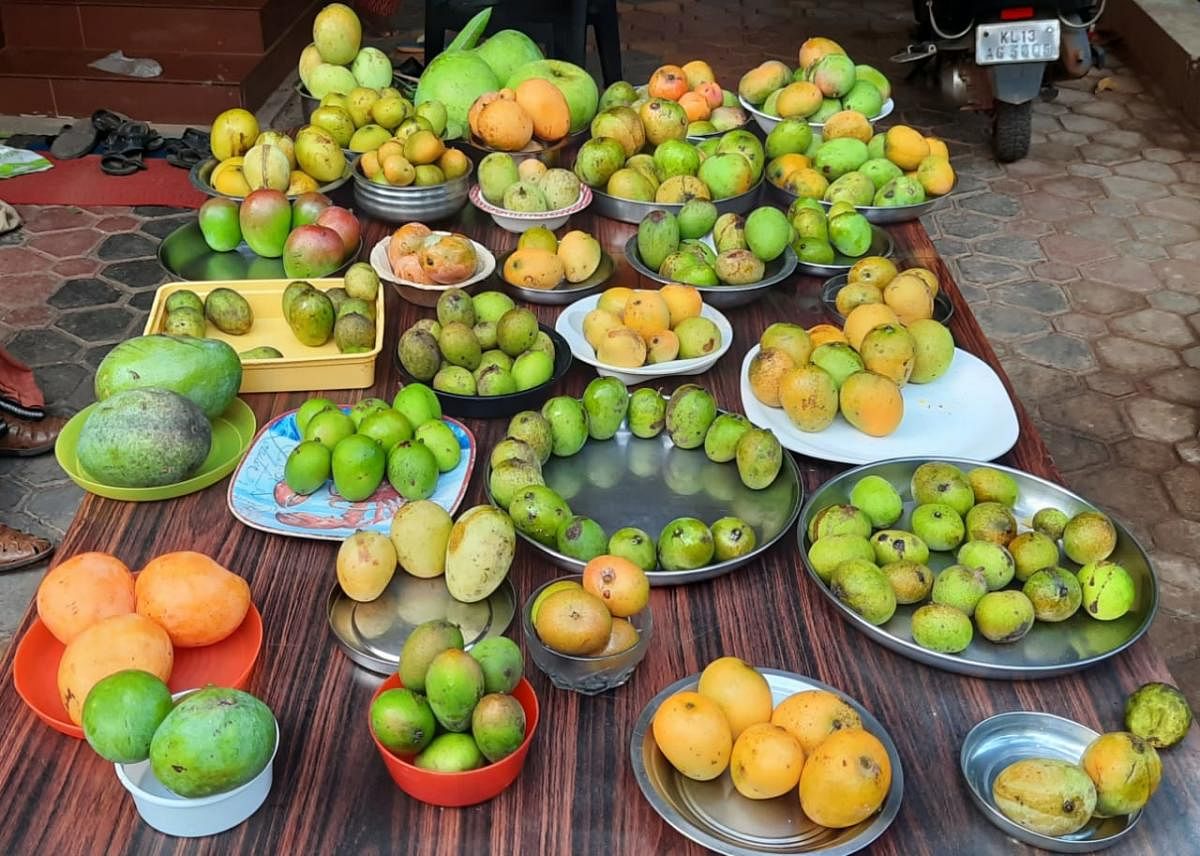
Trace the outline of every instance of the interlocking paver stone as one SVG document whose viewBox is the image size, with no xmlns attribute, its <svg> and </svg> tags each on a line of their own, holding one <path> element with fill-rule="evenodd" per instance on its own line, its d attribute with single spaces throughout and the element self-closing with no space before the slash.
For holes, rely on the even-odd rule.
<svg viewBox="0 0 1200 856">
<path fill-rule="evenodd" d="M 101 271 L 102 275 L 107 278 L 133 288 L 144 288 L 158 285 L 164 281 L 166 275 L 155 257 L 132 261 L 127 261 L 110 264 Z"/>
<path fill-rule="evenodd" d="M 1194 226 L 1174 220 L 1151 216 L 1131 217 L 1130 225 L 1136 237 L 1143 240 L 1156 242 L 1161 245 L 1181 244 L 1195 240 L 1200 236 L 1200 232 Z"/>
<path fill-rule="evenodd" d="M 135 233 L 117 233 L 104 240 L 97 252 L 98 257 L 104 260 L 119 260 L 140 258 L 154 253 L 156 249 L 155 243 L 146 237 Z"/>
<path fill-rule="evenodd" d="M 1015 306 L 1026 307 L 1048 315 L 1066 311 L 1069 305 L 1062 288 L 1054 284 L 1042 282 L 1024 282 L 1026 283 L 999 286 L 990 290 L 990 295 L 993 300 Z"/>
<path fill-rule="evenodd" d="M 1160 184 L 1142 179 L 1117 175 L 1100 179 L 1106 190 L 1112 196 L 1125 199 L 1148 200 L 1163 197 L 1169 195 L 1167 189 Z"/>
<path fill-rule="evenodd" d="M 1168 164 L 1142 160 L 1117 165 L 1113 170 L 1117 175 L 1131 177 L 1159 184 L 1169 184 L 1178 180 L 1178 174 Z"/>
<path fill-rule="evenodd" d="M 1200 407 L 1200 370 L 1182 367 L 1151 377 L 1148 382 L 1150 387 L 1157 395 L 1164 399 L 1194 407 Z"/>
<path fill-rule="evenodd" d="M 1193 517 L 1200 516 L 1200 468 L 1190 467 L 1179 467 L 1163 474 L 1163 480 L 1171 501 L 1180 513 Z"/>
<path fill-rule="evenodd" d="M 1159 284 L 1150 266 L 1143 260 L 1126 258 L 1109 259 L 1090 262 L 1081 266 L 1081 272 L 1084 277 L 1136 292 L 1146 292 L 1154 290 Z"/>
<path fill-rule="evenodd" d="M 1148 439 L 1169 443 L 1180 441 L 1195 436 L 1200 424 L 1200 416 L 1194 408 L 1145 396 L 1125 401 L 1126 412 L 1134 434 Z"/>
<path fill-rule="evenodd" d="M 79 345 L 57 330 L 39 330 L 25 329 L 15 335 L 7 345 L 7 350 L 17 358 L 31 366 L 43 366 L 68 360 L 80 350 Z"/>
<path fill-rule="evenodd" d="M 984 331 L 989 337 L 1004 340 L 1019 339 L 1047 331 L 1050 327 L 1048 318 L 1038 313 L 1009 306 L 985 304 L 977 307 L 975 314 Z"/>
<path fill-rule="evenodd" d="M 68 280 L 49 299 L 49 303 L 59 309 L 68 309 L 80 307 L 101 305 L 116 302 L 122 294 L 114 287 L 101 279 L 89 278 Z"/>
<path fill-rule="evenodd" d="M 975 251 L 989 255 L 1017 261 L 1039 261 L 1045 258 L 1037 241 L 1006 235 L 982 238 L 974 241 L 973 246 Z"/>
<path fill-rule="evenodd" d="M 1156 345 L 1116 336 L 1103 337 L 1094 344 L 1101 360 L 1117 370 L 1136 375 L 1173 368 L 1179 365 L 1179 358 L 1174 350 Z"/>
<path fill-rule="evenodd" d="M 1029 358 L 1043 364 L 1078 372 L 1090 370 L 1096 365 L 1090 348 L 1086 342 L 1076 337 L 1052 333 L 1037 339 L 1015 345 L 1015 350 Z"/>
<path fill-rule="evenodd" d="M 1190 344 L 1195 340 L 1192 332 L 1180 316 L 1160 309 L 1149 308 L 1111 320 L 1112 330 L 1145 342 L 1176 347 L 1182 347 Z"/>
<path fill-rule="evenodd" d="M 96 341 L 123 336 L 129 328 L 134 316 L 130 310 L 122 307 L 111 307 L 101 309 L 79 310 L 64 314 L 57 323 L 58 327 L 86 341 Z"/>
</svg>

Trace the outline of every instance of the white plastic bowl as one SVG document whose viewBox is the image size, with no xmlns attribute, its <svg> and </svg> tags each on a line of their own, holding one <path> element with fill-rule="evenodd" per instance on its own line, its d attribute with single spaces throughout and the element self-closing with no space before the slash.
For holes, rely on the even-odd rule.
<svg viewBox="0 0 1200 856">
<path fill-rule="evenodd" d="M 276 741 L 270 759 L 265 767 L 254 779 L 228 792 L 200 798 L 183 798 L 169 791 L 155 776 L 148 761 L 132 764 L 114 764 L 117 778 L 132 796 L 139 815 L 151 827 L 170 836 L 191 838 L 215 835 L 241 824 L 261 807 L 270 791 L 273 779 L 273 761 L 279 745 L 279 729 L 276 721 Z M 188 690 L 172 696 L 176 700 L 195 690 Z"/>
<path fill-rule="evenodd" d="M 741 106 L 751 114 L 764 133 L 770 133 L 782 120 L 778 117 L 771 116 L 753 105 L 739 95 L 738 99 Z M 894 111 L 894 101 L 889 97 L 882 106 L 879 114 L 873 117 L 868 117 L 868 121 L 873 123 L 886 117 Z M 820 133 L 825 125 L 821 122 L 807 122 L 815 133 Z"/>
<path fill-rule="evenodd" d="M 439 293 L 455 288 L 466 290 L 490 277 L 496 268 L 496 257 L 479 242 L 472 240 L 477 258 L 477 266 L 473 275 L 462 282 L 447 285 L 413 282 L 394 275 L 386 253 L 392 235 L 388 235 L 375 244 L 370 253 L 370 263 L 381 280 L 395 284 L 400 288 L 400 293 L 408 300 L 423 293 L 430 295 L 435 302 Z M 450 235 L 448 231 L 433 231 L 433 235 Z M 422 305 L 434 305 L 422 303 L 418 300 L 411 300 Z"/>
<path fill-rule="evenodd" d="M 529 229 L 540 226 L 554 231 L 565 225 L 570 216 L 586 208 L 592 200 L 592 192 L 590 187 L 581 183 L 579 197 L 573 204 L 565 208 L 544 212 L 516 212 L 493 205 L 484 198 L 479 185 L 473 185 L 469 192 L 469 200 L 479 209 L 491 215 L 495 223 L 505 230 L 516 233 L 522 233 Z"/>
<path fill-rule="evenodd" d="M 629 386 L 663 377 L 701 374 L 711 368 L 730 347 L 733 340 L 733 331 L 726 317 L 706 302 L 700 314 L 713 322 L 721 333 L 722 341 L 720 346 L 713 352 L 702 357 L 687 359 L 681 359 L 638 367 L 621 367 L 611 366 L 600 362 L 596 353 L 583 334 L 583 323 L 586 315 L 598 305 L 600 295 L 591 295 L 569 305 L 560 313 L 554 329 L 567 341 L 575 358 L 594 367 L 599 375 L 615 377 Z"/>
</svg>

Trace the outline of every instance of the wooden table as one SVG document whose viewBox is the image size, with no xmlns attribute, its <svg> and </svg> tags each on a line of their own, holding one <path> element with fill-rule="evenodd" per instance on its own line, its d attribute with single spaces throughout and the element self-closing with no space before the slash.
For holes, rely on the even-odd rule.
<svg viewBox="0 0 1200 856">
<path fill-rule="evenodd" d="M 794 534 L 784 537 L 764 560 L 712 582 L 652 591 L 656 636 L 648 656 L 626 686 L 597 698 L 556 691 L 528 659 L 526 664 L 542 705 L 542 722 L 523 773 L 514 786 L 487 805 L 448 811 L 416 803 L 394 787 L 377 756 L 365 723 L 369 700 L 380 679 L 348 661 L 331 640 L 325 613 L 337 544 L 268 535 L 237 523 L 226 508 L 226 481 L 204 491 L 169 502 L 138 504 L 86 497 L 55 558 L 87 550 L 112 551 L 135 569 L 165 551 L 195 548 L 247 577 L 265 622 L 265 644 L 249 689 L 272 706 L 283 730 L 273 788 L 265 808 L 232 832 L 195 842 L 166 838 L 142 823 L 112 769 L 85 745 L 52 732 L 26 709 L 11 685 L 12 647 L 5 656 L 0 705 L 0 787 L 7 801 L 0 827 L 0 854 L 197 853 L 326 854 L 333 853 L 540 854 L 695 854 L 704 852 L 663 823 L 639 793 L 628 757 L 629 734 L 641 708 L 661 688 L 723 654 L 812 676 L 854 695 L 884 723 L 897 743 L 906 777 L 900 817 L 870 851 L 881 854 L 1007 854 L 1033 851 L 1005 837 L 974 808 L 957 766 L 962 738 L 975 723 L 996 712 L 1027 708 L 1063 715 L 1101 731 L 1120 729 L 1124 696 L 1145 681 L 1172 679 L 1147 639 L 1112 660 L 1074 677 L 1019 683 L 970 679 L 925 667 L 873 644 L 838 615 L 800 567 Z M 1123 853 L 1200 853 L 1200 735 L 1194 727 L 1186 743 L 1163 753 L 1164 780 Z M 815 278 L 798 276 L 753 305 L 726 312 L 736 332 L 732 350 L 701 380 L 724 407 L 739 410 L 738 375 L 743 356 L 769 322 L 786 319 L 808 325 L 821 320 Z M 999 370 L 995 356 L 919 223 L 893 228 L 899 260 L 932 268 L 956 306 L 951 328 L 957 342 Z M 404 303 L 389 289 L 386 342 L 372 390 L 332 392 L 336 400 L 392 396 L 399 385 L 392 357 L 400 331 L 432 312 Z M 1022 439 L 1002 461 L 1043 477 L 1059 476 L 1045 446 L 1018 402 Z M 634 227 L 581 215 L 573 225 L 593 232 L 621 263 L 613 284 L 638 284 L 619 251 Z M 557 571 L 523 543 L 510 574 L 521 600 Z M 467 207 L 458 226 L 498 252 L 512 248 L 516 239 Z M 246 395 L 260 423 L 306 399 L 307 393 Z M 843 467 L 800 457 L 807 491 L 815 488 Z M 467 420 L 483 451 L 500 439 L 507 421 Z M 558 391 L 579 395 L 593 371 L 577 364 Z M 464 508 L 484 502 L 482 466 L 477 467 Z M 364 235 L 368 249 L 389 227 L 373 222 Z M 537 314 L 551 324 L 558 309 L 544 306 Z"/>
</svg>

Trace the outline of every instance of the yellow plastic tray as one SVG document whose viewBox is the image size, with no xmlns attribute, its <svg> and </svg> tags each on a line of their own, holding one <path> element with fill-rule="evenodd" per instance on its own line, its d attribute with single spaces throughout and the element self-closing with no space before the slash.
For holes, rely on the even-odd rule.
<svg viewBox="0 0 1200 856">
<path fill-rule="evenodd" d="M 282 314 L 281 294 L 292 279 L 166 283 L 158 288 L 144 331 L 146 335 L 162 333 L 166 322 L 166 299 L 175 291 L 190 290 L 203 299 L 213 290 L 224 287 L 237 291 L 248 301 L 255 316 L 251 330 L 243 335 L 229 335 L 207 322 L 205 336 L 226 342 L 239 352 L 263 345 L 273 346 L 284 354 L 282 358 L 243 361 L 242 393 L 352 389 L 366 388 L 374 384 L 376 359 L 382 349 L 384 333 L 384 296 L 382 287 L 376 299 L 376 337 L 374 347 L 370 352 L 347 354 L 339 352 L 332 338 L 320 347 L 305 346 L 296 339 Z M 343 285 L 343 278 L 309 279 L 313 286 L 323 291 Z"/>
</svg>

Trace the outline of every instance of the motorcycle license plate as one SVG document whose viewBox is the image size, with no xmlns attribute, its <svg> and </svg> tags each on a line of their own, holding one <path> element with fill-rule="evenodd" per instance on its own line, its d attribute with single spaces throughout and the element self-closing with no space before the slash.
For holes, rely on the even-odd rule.
<svg viewBox="0 0 1200 856">
<path fill-rule="evenodd" d="M 986 24 L 976 27 L 976 63 L 982 65 L 992 64 L 1053 61 L 1059 57 L 1060 43 L 1060 22 L 1056 20 L 1032 20 L 1019 22 Z"/>
</svg>

